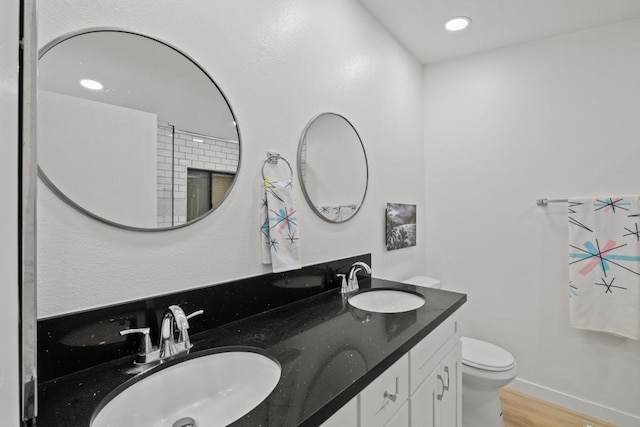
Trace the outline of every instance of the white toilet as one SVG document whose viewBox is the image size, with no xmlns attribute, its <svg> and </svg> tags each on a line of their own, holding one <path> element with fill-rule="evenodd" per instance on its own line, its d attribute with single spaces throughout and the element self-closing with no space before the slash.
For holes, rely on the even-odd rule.
<svg viewBox="0 0 640 427">
<path fill-rule="evenodd" d="M 501 404 L 498 392 L 499 388 L 507 385 L 517 376 L 518 370 L 516 362 L 512 355 L 506 350 L 496 345 L 483 341 L 462 336 L 462 423 L 463 427 L 504 427 Z M 404 281 L 405 284 L 442 289 L 442 283 L 437 279 L 425 276 L 414 276 Z"/>
</svg>

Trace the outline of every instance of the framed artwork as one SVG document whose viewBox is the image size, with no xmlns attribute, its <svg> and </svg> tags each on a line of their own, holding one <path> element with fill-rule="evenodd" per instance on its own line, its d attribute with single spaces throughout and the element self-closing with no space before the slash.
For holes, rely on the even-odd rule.
<svg viewBox="0 0 640 427">
<path fill-rule="evenodd" d="M 416 246 L 416 213 L 417 209 L 416 205 L 388 203 L 386 210 L 386 246 L 388 251 L 409 247 Z"/>
</svg>

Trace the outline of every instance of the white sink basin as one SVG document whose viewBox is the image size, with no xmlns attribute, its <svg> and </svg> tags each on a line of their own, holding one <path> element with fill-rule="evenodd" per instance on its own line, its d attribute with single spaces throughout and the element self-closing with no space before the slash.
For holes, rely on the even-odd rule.
<svg viewBox="0 0 640 427">
<path fill-rule="evenodd" d="M 425 304 L 425 299 L 420 295 L 408 292 L 397 290 L 380 289 L 358 293 L 348 299 L 349 304 L 355 307 L 369 312 L 386 313 L 397 313 L 410 311 L 418 308 Z"/>
<path fill-rule="evenodd" d="M 120 392 L 95 414 L 90 427 L 118 427 L 129 426 L 168 427 L 190 425 L 187 421 L 179 421 L 188 418 L 194 419 L 196 426 L 226 426 L 249 412 L 263 401 L 273 390 L 280 379 L 281 371 L 279 363 L 267 356 L 248 351 L 229 351 L 210 354 L 186 360 L 153 373 Z"/>
</svg>

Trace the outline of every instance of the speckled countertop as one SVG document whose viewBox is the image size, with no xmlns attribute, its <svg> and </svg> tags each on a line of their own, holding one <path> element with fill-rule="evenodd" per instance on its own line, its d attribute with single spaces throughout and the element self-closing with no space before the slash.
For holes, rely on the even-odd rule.
<svg viewBox="0 0 640 427">
<path fill-rule="evenodd" d="M 361 281 L 361 289 L 386 288 L 404 289 L 422 294 L 427 303 L 415 311 L 391 314 L 370 313 L 351 307 L 336 289 L 206 331 L 192 336 L 193 347 L 191 354 L 214 348 L 228 346 L 251 346 L 264 350 L 280 362 L 282 370 L 280 381 L 269 397 L 244 417 L 234 422 L 231 426 L 317 426 L 327 419 L 467 301 L 465 295 L 434 289 L 417 287 L 375 278 Z M 133 374 L 127 373 L 133 365 L 133 358 L 129 356 L 40 384 L 38 425 L 48 427 L 89 426 L 92 415 L 102 400 L 113 390 L 128 380 L 135 381 Z"/>
</svg>

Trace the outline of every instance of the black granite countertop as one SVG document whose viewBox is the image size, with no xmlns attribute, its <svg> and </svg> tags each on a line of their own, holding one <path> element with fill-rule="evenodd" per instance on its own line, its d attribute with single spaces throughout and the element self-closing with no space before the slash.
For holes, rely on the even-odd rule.
<svg viewBox="0 0 640 427">
<path fill-rule="evenodd" d="M 466 295 L 428 288 L 422 288 L 374 278 L 360 281 L 362 291 L 372 288 L 394 288 L 417 292 L 425 297 L 427 304 L 411 312 L 390 314 L 370 313 L 351 307 L 336 288 L 299 301 L 192 335 L 192 355 L 215 348 L 229 346 L 251 346 L 264 350 L 280 362 L 282 371 L 280 381 L 269 397 L 247 415 L 233 423 L 232 426 L 317 426 L 327 419 L 466 302 Z M 39 384 L 39 406 L 38 425 L 46 427 L 77 426 L 87 427 L 96 408 L 109 393 L 132 378 L 133 357 L 128 356 Z"/>
</svg>

